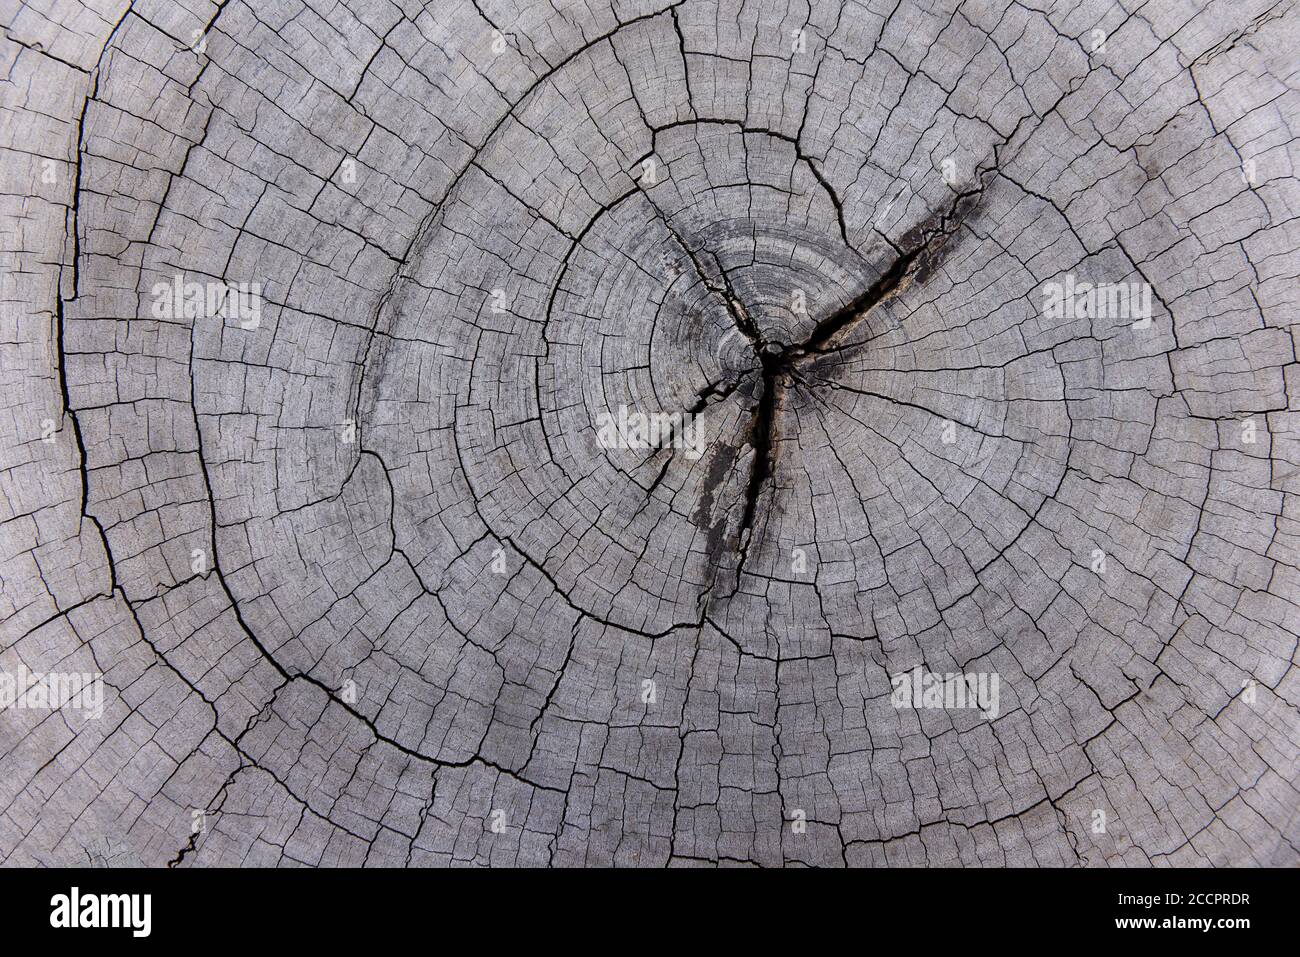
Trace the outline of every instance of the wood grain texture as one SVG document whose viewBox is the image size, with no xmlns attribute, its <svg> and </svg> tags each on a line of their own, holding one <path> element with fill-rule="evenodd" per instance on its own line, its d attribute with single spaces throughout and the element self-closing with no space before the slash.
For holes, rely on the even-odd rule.
<svg viewBox="0 0 1300 957">
<path fill-rule="evenodd" d="M 1300 494 L 1295 325 L 1300 258 L 1296 4 L 863 0 L 475 0 L 49 1 L 4 5 L 2 371 L 8 410 L 0 419 L 0 672 L 102 674 L 103 715 L 72 707 L 0 710 L 0 860 L 7 864 L 288 865 L 1292 865 L 1300 863 Z M 975 707 L 898 701 L 915 670 L 993 679 L 998 698 Z"/>
</svg>

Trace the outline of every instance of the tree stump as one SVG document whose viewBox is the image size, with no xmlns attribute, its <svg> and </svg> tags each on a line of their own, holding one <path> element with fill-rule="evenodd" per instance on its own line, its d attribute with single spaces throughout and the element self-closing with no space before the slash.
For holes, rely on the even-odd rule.
<svg viewBox="0 0 1300 957">
<path fill-rule="evenodd" d="M 1007 865 L 1294 864 L 1300 861 L 1296 356 L 1296 8 L 1262 1 L 1195 5 L 878 2 L 592 2 L 95 4 L 66 0 L 5 13 L 5 381 L 1 671 L 14 678 L 0 729 L 0 861 L 16 864 L 280 865 Z"/>
</svg>

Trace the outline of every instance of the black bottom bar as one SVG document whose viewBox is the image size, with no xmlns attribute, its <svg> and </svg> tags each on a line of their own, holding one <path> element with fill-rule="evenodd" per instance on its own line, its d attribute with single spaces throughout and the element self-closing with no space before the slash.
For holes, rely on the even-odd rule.
<svg viewBox="0 0 1300 957">
<path fill-rule="evenodd" d="M 634 948 L 691 946 L 710 941 L 775 948 L 779 938 L 796 932 L 806 945 L 818 937 L 844 935 L 873 948 L 900 933 L 917 944 L 953 933 L 952 945 L 983 939 L 982 951 L 995 942 L 1079 943 L 1093 940 L 1186 943 L 1195 936 L 1221 947 L 1276 939 L 1295 930 L 1299 871 L 1079 870 L 760 872 L 686 870 L 662 872 L 464 871 L 0 870 L 6 944 L 16 945 L 29 936 L 147 946 L 244 939 L 262 946 L 376 947 L 414 935 L 426 935 L 432 949 L 476 947 L 453 939 L 469 932 L 495 951 L 516 941 L 520 949 L 601 940 Z"/>
</svg>

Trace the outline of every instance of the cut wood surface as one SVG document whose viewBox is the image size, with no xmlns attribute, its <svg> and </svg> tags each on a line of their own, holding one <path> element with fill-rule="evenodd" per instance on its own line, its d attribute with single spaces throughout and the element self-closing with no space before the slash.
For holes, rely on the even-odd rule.
<svg viewBox="0 0 1300 957">
<path fill-rule="evenodd" d="M 1300 10 L 1292 0 L 1196 3 L 861 0 L 595 0 L 51 1 L 4 7 L 2 372 L 8 409 L 0 420 L 0 862 L 12 865 L 1300 865 L 1300 419 L 1296 419 Z"/>
</svg>

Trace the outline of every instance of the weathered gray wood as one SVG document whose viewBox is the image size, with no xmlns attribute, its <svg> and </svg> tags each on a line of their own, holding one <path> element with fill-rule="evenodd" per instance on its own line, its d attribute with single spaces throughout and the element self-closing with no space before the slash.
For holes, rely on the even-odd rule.
<svg viewBox="0 0 1300 957">
<path fill-rule="evenodd" d="M 0 672 L 103 675 L 102 716 L 81 702 L 0 711 L 0 860 L 6 863 L 285 864 L 1295 864 L 1300 857 L 1295 290 L 1299 253 L 1293 3 L 1173 5 L 841 2 L 415 3 L 59 3 L 5 8 L 3 369 Z M 913 701 L 913 669 L 971 677 L 975 701 Z M 1086 315 L 1083 283 L 1103 285 Z"/>
</svg>

